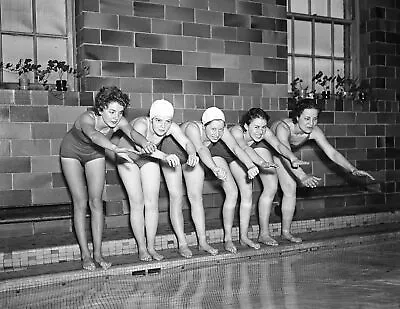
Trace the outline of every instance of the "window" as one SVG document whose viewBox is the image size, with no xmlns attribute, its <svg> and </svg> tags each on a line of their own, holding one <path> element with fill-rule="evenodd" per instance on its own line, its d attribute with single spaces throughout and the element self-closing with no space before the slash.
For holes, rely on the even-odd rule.
<svg viewBox="0 0 400 309">
<path fill-rule="evenodd" d="M 53 59 L 64 60 L 72 64 L 74 63 L 73 44 L 73 0 L 1 0 L 0 5 L 0 61 L 6 63 L 10 62 L 15 64 L 20 59 L 30 58 L 36 63 L 46 67 L 48 59 Z M 15 83 L 16 77 L 14 73 L 3 71 L 0 75 L 0 81 L 4 83 Z"/>
<path fill-rule="evenodd" d="M 352 55 L 355 51 L 351 38 L 355 41 L 351 33 L 354 32 L 353 26 L 354 20 L 352 7 L 349 5 L 357 1 L 343 0 L 288 0 L 287 8 L 288 14 L 288 51 L 289 85 L 294 78 L 299 77 L 303 80 L 303 87 L 308 86 L 310 90 L 316 88 L 317 92 L 322 91 L 316 86 L 311 84 L 312 77 L 320 71 L 329 76 L 338 74 L 349 76 L 353 73 L 356 60 Z"/>
</svg>

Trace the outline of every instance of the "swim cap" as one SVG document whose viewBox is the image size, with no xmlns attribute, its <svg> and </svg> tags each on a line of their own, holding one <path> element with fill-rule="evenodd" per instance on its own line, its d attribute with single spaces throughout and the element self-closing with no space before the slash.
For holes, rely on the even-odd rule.
<svg viewBox="0 0 400 309">
<path fill-rule="evenodd" d="M 201 118 L 203 125 L 204 125 L 214 120 L 223 120 L 225 123 L 225 117 L 223 111 L 216 107 L 210 107 L 205 110 L 202 116 L 202 120 Z"/>
<path fill-rule="evenodd" d="M 174 107 L 169 101 L 162 99 L 158 100 L 155 100 L 151 105 L 149 114 L 150 118 L 151 119 L 157 116 L 164 118 L 173 118 L 174 112 Z"/>
</svg>

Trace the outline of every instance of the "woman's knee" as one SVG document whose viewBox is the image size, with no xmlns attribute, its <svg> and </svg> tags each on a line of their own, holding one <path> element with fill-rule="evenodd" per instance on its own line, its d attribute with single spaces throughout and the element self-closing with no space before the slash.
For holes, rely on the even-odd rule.
<svg viewBox="0 0 400 309">
<path fill-rule="evenodd" d="M 281 184 L 281 188 L 283 193 L 285 196 L 289 196 L 291 197 L 296 196 L 297 185 L 296 182 L 292 181 L 294 182 L 286 182 L 285 184 Z"/>
<path fill-rule="evenodd" d="M 89 206 L 91 211 L 103 211 L 103 200 L 100 198 L 89 198 Z"/>
</svg>

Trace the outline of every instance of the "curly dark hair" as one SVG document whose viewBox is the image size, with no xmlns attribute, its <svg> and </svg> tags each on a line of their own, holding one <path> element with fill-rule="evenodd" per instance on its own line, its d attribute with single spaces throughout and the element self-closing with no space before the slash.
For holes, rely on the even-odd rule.
<svg viewBox="0 0 400 309">
<path fill-rule="evenodd" d="M 252 108 L 246 112 L 242 117 L 240 122 L 240 126 L 241 126 L 243 130 L 245 124 L 250 125 L 250 124 L 253 120 L 258 118 L 265 119 L 268 124 L 270 117 L 263 109 L 259 108 Z"/>
<path fill-rule="evenodd" d="M 290 113 L 289 116 L 292 120 L 294 124 L 297 124 L 297 119 L 302 113 L 305 109 L 317 109 L 319 114 L 320 113 L 322 109 L 320 105 L 315 99 L 305 98 L 307 99 L 302 99 L 298 101 L 293 109 Z"/>
<path fill-rule="evenodd" d="M 118 103 L 125 109 L 126 109 L 130 102 L 129 96 L 121 91 L 118 87 L 114 86 L 105 86 L 100 89 L 95 98 L 95 101 L 93 109 L 96 115 L 100 115 L 100 112 L 107 108 L 110 102 L 116 102 Z"/>
</svg>

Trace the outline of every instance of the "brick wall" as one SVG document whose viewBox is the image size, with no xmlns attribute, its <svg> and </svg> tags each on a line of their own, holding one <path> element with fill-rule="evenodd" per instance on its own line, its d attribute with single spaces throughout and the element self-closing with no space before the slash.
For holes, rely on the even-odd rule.
<svg viewBox="0 0 400 309">
<path fill-rule="evenodd" d="M 204 109 L 210 106 L 217 106 L 224 109 L 229 123 L 237 123 L 242 113 L 252 107 L 261 107 L 268 111 L 272 120 L 287 116 L 287 61 L 286 0 L 239 1 L 175 0 L 132 1 L 124 0 L 86 0 L 76 2 L 77 47 L 79 60 L 90 65 L 90 75 L 81 81 L 81 93 L 69 92 L 62 94 L 34 91 L 0 90 L 0 207 L 61 203 L 70 201 L 59 166 L 58 147 L 63 136 L 79 114 L 92 104 L 94 94 L 102 85 L 117 85 L 129 94 L 132 104 L 127 113 L 127 118 L 146 113 L 153 99 L 164 97 L 174 102 L 177 122 L 192 119 L 199 119 Z M 398 73 L 399 59 L 399 8 L 394 7 L 394 1 L 361 1 L 361 59 L 363 77 L 369 79 L 376 91 L 376 100 L 362 104 L 349 101 L 327 100 L 320 122 L 331 143 L 359 168 L 369 170 L 380 180 L 385 181 L 386 199 L 379 199 L 379 203 L 393 203 L 398 195 L 398 156 L 395 147 L 399 142 Z M 109 225 L 127 224 L 125 196 L 114 167 L 110 162 L 108 166 L 105 195 Z M 345 184 L 352 181 L 323 155 L 315 145 L 307 145 L 299 154 L 301 158 L 312 162 L 307 171 L 323 177 L 323 185 Z M 210 186 L 205 199 L 209 212 L 218 217 L 221 195 Z M 163 189 L 160 206 L 165 210 L 168 203 Z"/>
</svg>

